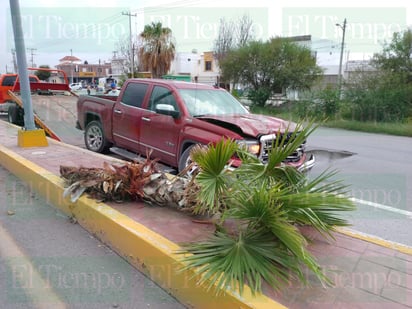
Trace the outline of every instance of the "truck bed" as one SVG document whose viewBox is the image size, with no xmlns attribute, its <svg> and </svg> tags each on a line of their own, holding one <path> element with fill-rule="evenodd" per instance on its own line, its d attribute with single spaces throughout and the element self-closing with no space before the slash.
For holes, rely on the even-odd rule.
<svg viewBox="0 0 412 309">
<path fill-rule="evenodd" d="M 68 84 L 62 83 L 50 83 L 40 82 L 34 83 L 36 82 L 32 82 L 28 85 L 30 85 L 30 90 L 33 92 L 47 92 L 45 91 L 52 92 L 62 92 L 66 91 L 70 92 L 70 88 L 69 88 Z M 14 85 L 12 89 L 13 92 L 19 92 L 21 88 L 21 84 L 17 81 Z"/>
<path fill-rule="evenodd" d="M 85 110 L 88 111 L 88 114 L 95 115 L 99 115 L 101 122 L 105 124 L 106 136 L 111 136 L 111 121 L 113 105 L 114 105 L 117 99 L 117 96 L 99 95 L 82 95 L 78 97 L 77 104 L 77 114 L 78 125 L 80 129 L 85 129 L 86 121 L 85 117 L 87 117 L 84 112 Z"/>
</svg>

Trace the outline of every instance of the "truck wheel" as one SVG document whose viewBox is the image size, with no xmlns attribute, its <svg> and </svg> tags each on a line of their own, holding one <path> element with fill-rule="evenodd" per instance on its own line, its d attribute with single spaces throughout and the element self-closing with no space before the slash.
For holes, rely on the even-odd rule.
<svg viewBox="0 0 412 309">
<path fill-rule="evenodd" d="M 182 154 L 179 160 L 178 172 L 180 173 L 186 169 L 189 165 L 193 163 L 193 162 L 190 157 L 190 153 L 194 146 L 196 146 L 195 144 L 190 146 L 182 153 Z M 192 166 L 190 169 L 186 170 L 183 176 L 187 176 L 189 178 L 196 172 L 198 168 L 196 165 L 192 165 Z"/>
<path fill-rule="evenodd" d="M 19 106 L 15 105 L 10 105 L 8 109 L 8 121 L 13 124 L 20 125 L 24 125 L 24 118 L 22 110 Z"/>
<path fill-rule="evenodd" d="M 94 152 L 103 153 L 109 152 L 108 151 L 110 147 L 110 144 L 105 137 L 101 123 L 98 121 L 91 121 L 91 122 L 87 124 L 85 131 L 84 138 L 86 148 Z"/>
</svg>

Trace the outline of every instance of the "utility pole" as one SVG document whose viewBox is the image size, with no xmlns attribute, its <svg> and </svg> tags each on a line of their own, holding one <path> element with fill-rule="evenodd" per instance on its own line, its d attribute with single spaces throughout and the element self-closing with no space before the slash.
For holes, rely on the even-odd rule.
<svg viewBox="0 0 412 309">
<path fill-rule="evenodd" d="M 14 71 L 12 72 L 17 73 L 18 68 L 17 66 L 16 55 L 16 51 L 15 49 L 11 49 L 13 61 L 13 65 Z"/>
<path fill-rule="evenodd" d="M 338 23 L 335 25 L 341 28 L 343 33 L 342 34 L 341 50 L 340 54 L 339 71 L 338 80 L 338 84 L 339 98 L 341 98 L 342 84 L 342 64 L 344 51 L 345 37 L 346 27 L 347 21 L 345 17 L 343 24 L 344 25 L 341 25 Z"/>
<path fill-rule="evenodd" d="M 31 67 L 34 67 L 34 51 L 38 49 L 32 48 L 27 48 L 27 51 L 28 49 L 31 53 Z"/>
<path fill-rule="evenodd" d="M 99 57 L 98 64 L 99 64 L 97 76 L 98 78 L 103 77 L 106 75 L 102 73 L 101 64 L 101 60 Z"/>
<path fill-rule="evenodd" d="M 131 61 L 131 78 L 135 77 L 134 76 L 134 50 L 132 42 L 132 35 L 131 18 L 132 16 L 136 17 L 138 15 L 136 14 L 131 14 L 130 10 L 129 12 L 122 12 L 122 15 L 125 15 L 129 17 L 129 46 Z"/>
<path fill-rule="evenodd" d="M 71 58 L 71 63 L 70 67 L 71 73 L 70 71 L 71 79 L 71 83 L 72 83 L 74 82 L 73 73 L 74 75 L 73 70 L 73 59 L 74 58 Z M 73 57 L 73 54 L 72 49 L 70 49 L 70 53 L 71 57 L 72 57 Z"/>
<path fill-rule="evenodd" d="M 132 46 L 132 65 L 133 69 L 132 74 L 132 79 L 134 76 L 134 62 L 135 48 L 133 43 Z"/>
</svg>

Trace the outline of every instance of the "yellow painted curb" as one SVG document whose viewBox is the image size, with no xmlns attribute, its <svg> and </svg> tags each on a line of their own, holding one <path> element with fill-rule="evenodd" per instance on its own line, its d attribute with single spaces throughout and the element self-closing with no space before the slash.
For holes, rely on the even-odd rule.
<svg viewBox="0 0 412 309">
<path fill-rule="evenodd" d="M 59 208 L 69 216 L 74 216 L 83 227 L 110 247 L 120 255 L 187 306 L 191 308 L 215 308 L 224 309 L 243 308 L 268 309 L 287 308 L 264 295 L 252 296 L 250 288 L 246 286 L 242 298 L 235 291 L 227 291 L 223 294 L 216 295 L 214 291 L 205 288 L 196 284 L 196 279 L 193 271 L 180 271 L 182 263 L 175 253 L 180 247 L 176 244 L 170 241 L 107 205 L 83 196 L 74 203 L 63 198 L 64 184 L 62 179 L 1 145 L 0 146 L 0 161 L 2 165 L 19 178 L 26 182 L 33 189 L 43 196 L 47 202 Z"/>
<path fill-rule="evenodd" d="M 393 249 L 400 252 L 405 254 L 412 255 L 412 247 L 407 246 L 402 244 L 386 240 L 383 239 L 378 237 L 366 234 L 346 228 L 342 227 L 338 227 L 337 226 L 336 231 L 347 236 L 363 240 L 367 242 L 375 244 L 386 248 Z"/>
<path fill-rule="evenodd" d="M 19 129 L 21 130 L 18 130 L 18 141 L 17 145 L 20 147 L 44 147 L 48 146 L 48 141 L 46 137 L 45 132 L 43 129 L 28 130 Z"/>
</svg>

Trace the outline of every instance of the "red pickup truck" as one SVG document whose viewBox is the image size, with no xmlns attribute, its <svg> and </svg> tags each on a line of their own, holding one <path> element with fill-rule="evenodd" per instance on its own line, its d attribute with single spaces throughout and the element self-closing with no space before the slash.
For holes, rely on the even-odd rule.
<svg viewBox="0 0 412 309">
<path fill-rule="evenodd" d="M 130 79 L 125 82 L 118 97 L 80 96 L 77 102 L 77 128 L 85 131 L 84 138 L 85 144 L 88 150 L 102 153 L 111 150 L 117 153 L 119 149 L 135 154 L 146 155 L 148 151 L 152 151 L 152 157 L 180 172 L 186 167 L 189 161 L 189 154 L 192 147 L 197 144 L 207 144 L 216 142 L 224 138 L 230 138 L 246 145 L 257 156 L 264 162 L 267 158 L 269 149 L 272 145 L 277 132 L 292 128 L 296 125 L 274 117 L 252 114 L 236 99 L 226 90 L 208 85 L 178 81 L 155 79 Z M 315 162 L 315 157 L 305 154 L 305 143 L 288 157 L 285 163 L 303 170 L 311 168 Z"/>
</svg>

